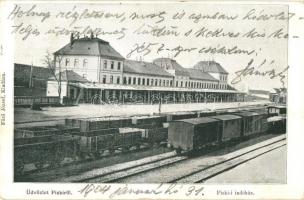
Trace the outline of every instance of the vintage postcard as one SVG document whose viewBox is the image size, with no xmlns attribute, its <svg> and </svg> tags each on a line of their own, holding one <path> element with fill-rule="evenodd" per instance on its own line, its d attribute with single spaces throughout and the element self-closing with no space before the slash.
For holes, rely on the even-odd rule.
<svg viewBox="0 0 304 200">
<path fill-rule="evenodd" d="M 303 162 L 303 104 L 304 6 L 303 2 L 270 2 L 174 1 L 80 1 L 0 1 L 0 67 L 1 87 L 0 94 L 1 168 L 0 199 L 304 199 Z"/>
</svg>

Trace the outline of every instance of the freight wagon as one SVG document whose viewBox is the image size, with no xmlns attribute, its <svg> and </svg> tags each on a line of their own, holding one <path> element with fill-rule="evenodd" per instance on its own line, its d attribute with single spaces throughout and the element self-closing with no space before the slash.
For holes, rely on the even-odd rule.
<svg viewBox="0 0 304 200">
<path fill-rule="evenodd" d="M 263 116 L 255 112 L 248 112 L 249 111 L 247 111 L 235 113 L 233 114 L 242 117 L 241 126 L 241 136 L 246 137 L 250 137 L 259 133 L 262 132 L 263 128 Z"/>
<path fill-rule="evenodd" d="M 78 141 L 78 137 L 73 136 L 59 135 L 56 136 L 52 135 L 46 136 L 39 136 L 31 138 L 19 138 L 15 139 L 14 144 L 14 160 L 15 162 L 14 167 L 17 174 L 21 173 L 23 169 L 25 164 L 34 163 L 37 169 L 41 169 L 46 164 L 54 166 L 58 164 L 66 157 L 75 158 L 78 150 L 77 147 Z"/>
<path fill-rule="evenodd" d="M 117 129 L 116 128 L 112 129 L 105 129 L 86 132 L 85 134 L 81 136 L 79 141 L 80 147 L 80 153 L 81 159 L 85 159 L 88 157 L 99 157 L 105 151 L 109 151 L 110 154 L 114 153 L 115 150 L 121 148 L 122 151 L 125 151 L 129 149 L 134 146 L 139 148 L 141 144 L 142 130 L 134 128 L 121 128 Z"/>
<path fill-rule="evenodd" d="M 267 119 L 268 127 L 268 132 L 276 134 L 279 134 L 286 133 L 286 118 L 281 116 L 275 116 L 271 117 Z"/>
<path fill-rule="evenodd" d="M 79 124 L 80 132 L 84 132 L 93 130 L 104 129 L 113 128 L 128 127 L 132 125 L 132 119 L 129 117 L 102 117 L 98 118 L 93 118 L 83 119 L 79 119 Z"/>
<path fill-rule="evenodd" d="M 170 121 L 183 119 L 196 118 L 198 114 L 195 112 L 190 111 L 186 112 L 180 111 L 182 112 L 173 112 L 163 113 L 159 115 L 166 116 L 167 118 L 167 122 L 171 122 Z"/>
<path fill-rule="evenodd" d="M 195 118 L 173 121 L 169 123 L 168 134 L 168 142 L 170 146 L 177 150 L 177 153 L 179 153 L 183 150 L 184 151 L 195 151 L 207 146 L 212 145 L 218 143 L 220 133 L 219 126 L 220 120 L 215 119 L 206 117 L 201 118 Z"/>
<path fill-rule="evenodd" d="M 219 135 L 220 139 L 219 139 L 221 142 L 234 141 L 237 139 L 239 139 L 241 136 L 241 125 L 242 119 L 240 116 L 232 115 L 218 115 L 220 116 L 216 116 L 212 117 L 212 118 L 220 120 L 219 125 Z"/>
</svg>

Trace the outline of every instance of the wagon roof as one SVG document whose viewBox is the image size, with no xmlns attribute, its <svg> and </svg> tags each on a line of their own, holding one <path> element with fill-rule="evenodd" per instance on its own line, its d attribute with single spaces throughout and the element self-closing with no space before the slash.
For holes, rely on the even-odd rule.
<svg viewBox="0 0 304 200">
<path fill-rule="evenodd" d="M 242 111 L 244 112 L 233 113 L 236 115 L 238 115 L 246 117 L 251 116 L 255 116 L 260 115 L 258 113 L 254 112 L 246 111 Z"/>
<path fill-rule="evenodd" d="M 228 120 L 241 119 L 241 117 L 236 115 L 220 115 L 212 117 L 213 118 L 221 120 Z"/>
<path fill-rule="evenodd" d="M 203 117 L 201 118 L 195 118 L 187 119 L 177 120 L 173 122 L 182 122 L 192 124 L 200 124 L 214 122 L 220 121 L 219 120 L 212 118 L 207 117 Z"/>
</svg>

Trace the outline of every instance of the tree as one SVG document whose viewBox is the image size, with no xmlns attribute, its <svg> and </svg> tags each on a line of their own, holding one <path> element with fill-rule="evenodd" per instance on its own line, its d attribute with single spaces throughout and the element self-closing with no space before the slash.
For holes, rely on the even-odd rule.
<svg viewBox="0 0 304 200">
<path fill-rule="evenodd" d="M 63 104 L 63 98 L 61 89 L 62 81 L 62 76 L 61 65 L 63 57 L 59 55 L 56 55 L 53 60 L 53 58 L 52 53 L 51 55 L 48 51 L 45 56 L 43 61 L 47 66 L 51 72 L 55 79 L 57 83 L 58 87 L 58 95 L 60 100 L 60 104 Z M 58 63 L 58 70 L 59 68 L 58 78 L 56 75 L 56 63 Z"/>
</svg>

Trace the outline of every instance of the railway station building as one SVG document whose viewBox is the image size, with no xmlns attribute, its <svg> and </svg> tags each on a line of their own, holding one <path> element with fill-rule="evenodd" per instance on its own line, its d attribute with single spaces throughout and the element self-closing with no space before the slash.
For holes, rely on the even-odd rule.
<svg viewBox="0 0 304 200">
<path fill-rule="evenodd" d="M 229 86 L 227 82 L 228 72 L 218 63 L 214 61 L 199 61 L 193 67 L 187 68 L 183 67 L 175 60 L 168 58 L 157 58 L 150 62 L 131 60 L 126 59 L 106 41 L 90 35 L 92 37 L 74 38 L 72 35 L 69 43 L 54 53 L 54 59 L 56 70 L 56 77 L 60 77 L 60 85 L 55 77 L 51 78 L 47 81 L 47 96 L 58 96 L 58 87 L 61 86 L 61 96 L 77 103 L 106 103 L 110 102 L 131 103 L 159 103 L 161 100 L 163 103 L 218 102 L 223 102 L 244 101 L 244 94 Z"/>
</svg>

